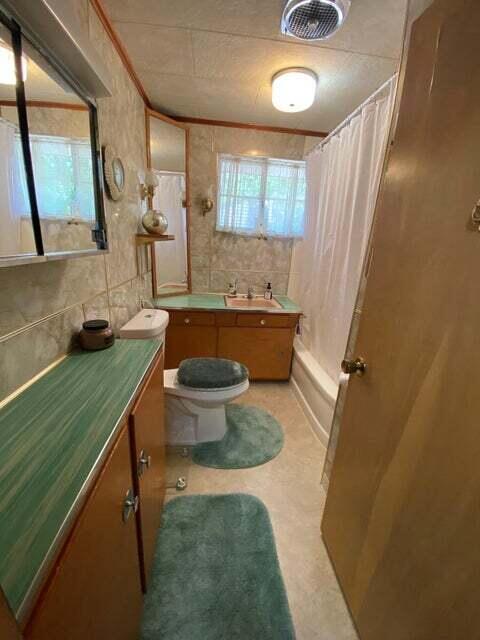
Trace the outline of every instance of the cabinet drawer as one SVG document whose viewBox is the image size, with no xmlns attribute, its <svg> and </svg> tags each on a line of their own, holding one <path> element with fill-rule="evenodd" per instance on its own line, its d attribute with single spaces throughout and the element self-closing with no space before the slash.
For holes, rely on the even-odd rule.
<svg viewBox="0 0 480 640">
<path fill-rule="evenodd" d="M 216 312 L 216 326 L 236 326 L 236 320 L 237 314 L 230 311 L 224 312 Z"/>
<path fill-rule="evenodd" d="M 175 325 L 209 326 L 215 326 L 215 314 L 211 312 L 200 312 L 176 311 L 174 312 L 169 312 L 170 318 L 170 324 Z"/>
<path fill-rule="evenodd" d="M 288 328 L 295 327 L 297 323 L 297 315 L 291 315 L 265 314 L 260 313 L 256 314 L 246 313 L 237 313 L 237 326 L 248 327 L 284 328 Z"/>
</svg>

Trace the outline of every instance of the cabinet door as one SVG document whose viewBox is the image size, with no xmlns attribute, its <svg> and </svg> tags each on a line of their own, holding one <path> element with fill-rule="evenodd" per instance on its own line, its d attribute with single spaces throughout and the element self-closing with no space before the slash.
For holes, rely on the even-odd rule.
<svg viewBox="0 0 480 640">
<path fill-rule="evenodd" d="M 251 380 L 288 380 L 290 376 L 294 329 L 266 328 L 220 327 L 218 342 L 218 357 L 235 360 L 244 364 L 249 370 Z"/>
<path fill-rule="evenodd" d="M 139 508 L 137 514 L 139 537 L 139 551 L 141 568 L 142 586 L 146 590 L 157 538 L 166 486 L 164 420 L 163 353 L 157 360 L 132 411 L 130 418 L 132 445 L 132 452 L 134 456 L 134 471 L 136 478 L 136 490 L 139 497 Z"/>
<path fill-rule="evenodd" d="M 217 345 L 217 328 L 213 326 L 193 326 L 188 324 L 184 326 L 169 325 L 166 335 L 165 365 L 166 369 L 177 368 L 183 359 L 194 357 L 215 357 Z"/>
<path fill-rule="evenodd" d="M 132 484 L 128 430 L 124 429 L 108 459 L 66 546 L 50 581 L 26 629 L 25 636 L 28 640 L 105 640 L 110 637 L 119 640 L 136 640 L 138 636 L 142 603 L 142 598 L 139 575 L 135 518 L 132 512 L 125 521 L 123 511 L 127 491 L 131 490 Z"/>
</svg>

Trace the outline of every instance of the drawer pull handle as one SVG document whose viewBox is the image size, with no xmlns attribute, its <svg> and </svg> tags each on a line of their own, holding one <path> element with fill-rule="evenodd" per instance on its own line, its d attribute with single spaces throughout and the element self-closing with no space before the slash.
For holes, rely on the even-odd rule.
<svg viewBox="0 0 480 640">
<path fill-rule="evenodd" d="M 260 323 L 263 327 L 266 323 L 265 319 L 261 319 L 260 322 Z"/>
<path fill-rule="evenodd" d="M 137 468 L 137 472 L 139 477 L 142 476 L 146 469 L 150 468 L 151 464 L 151 456 L 147 454 L 148 453 L 144 450 L 140 451 L 140 455 Z"/>
<path fill-rule="evenodd" d="M 184 321 L 185 324 L 189 324 L 190 322 L 190 318 L 185 318 Z"/>
<path fill-rule="evenodd" d="M 133 489 L 129 489 L 126 494 L 123 505 L 123 511 L 122 515 L 124 524 L 127 522 L 132 512 L 135 513 L 138 511 L 139 500 L 137 495 L 136 497 L 133 492 Z"/>
</svg>

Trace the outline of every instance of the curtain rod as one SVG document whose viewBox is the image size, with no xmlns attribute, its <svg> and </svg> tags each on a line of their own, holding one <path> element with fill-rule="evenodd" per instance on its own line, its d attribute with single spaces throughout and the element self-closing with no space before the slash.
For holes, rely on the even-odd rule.
<svg viewBox="0 0 480 640">
<path fill-rule="evenodd" d="M 344 128 L 350 123 L 353 118 L 357 115 L 367 106 L 371 103 L 393 82 L 397 79 L 398 74 L 395 73 L 361 104 L 338 125 L 329 135 L 308 151 L 305 157 L 307 157 L 312 153 L 320 149 Z"/>
</svg>

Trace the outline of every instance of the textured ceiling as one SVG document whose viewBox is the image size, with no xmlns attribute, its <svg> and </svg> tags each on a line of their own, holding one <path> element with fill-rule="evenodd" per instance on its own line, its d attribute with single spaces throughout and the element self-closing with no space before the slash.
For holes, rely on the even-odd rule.
<svg viewBox="0 0 480 640">
<path fill-rule="evenodd" d="M 280 35 L 279 28 L 281 15 L 285 2 L 280 0 L 102 0 L 103 5 L 131 58 L 134 67 L 154 107 L 163 112 L 176 115 L 329 131 L 395 72 L 400 54 L 404 19 L 407 0 L 354 0 L 346 23 L 331 39 L 318 43 L 305 43 Z M 297 114 L 285 114 L 274 109 L 271 103 L 270 78 L 278 71 L 289 66 L 305 66 L 315 71 L 320 78 L 315 104 L 307 111 Z"/>
</svg>

